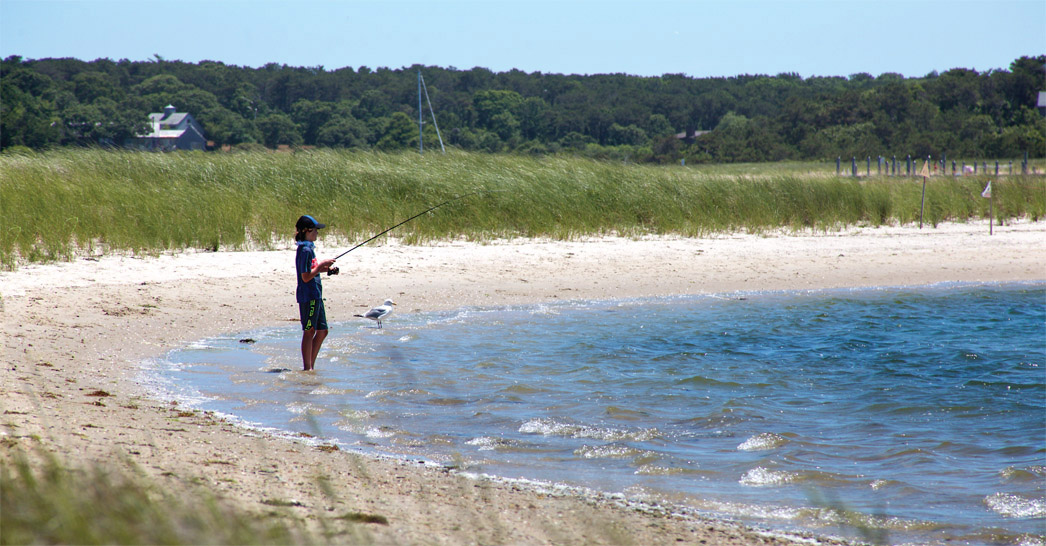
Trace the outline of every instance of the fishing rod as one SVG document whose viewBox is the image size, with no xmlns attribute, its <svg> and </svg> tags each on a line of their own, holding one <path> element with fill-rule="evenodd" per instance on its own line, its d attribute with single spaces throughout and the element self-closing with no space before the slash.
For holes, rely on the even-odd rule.
<svg viewBox="0 0 1046 546">
<path fill-rule="evenodd" d="M 479 190 L 470 193 L 454 197 L 427 209 L 404 220 L 390 227 L 368 239 L 356 245 L 334 258 L 336 260 L 358 248 L 370 242 L 400 226 L 443 206 L 467 197 L 481 193 L 487 193 L 500 190 Z M 338 274 L 336 272 L 328 274 Z"/>
</svg>

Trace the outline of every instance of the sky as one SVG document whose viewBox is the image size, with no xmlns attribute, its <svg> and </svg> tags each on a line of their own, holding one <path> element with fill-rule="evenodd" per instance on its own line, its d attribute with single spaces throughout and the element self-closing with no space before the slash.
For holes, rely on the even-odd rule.
<svg viewBox="0 0 1046 546">
<path fill-rule="evenodd" d="M 1046 0 L 429 0 L 425 1 L 301 0 L 0 0 L 0 57 L 99 59 L 218 61 L 231 65 L 258 67 L 270 63 L 335 70 L 343 67 L 402 68 L 417 64 L 465 70 L 480 66 L 499 73 L 515 69 L 529 73 L 588 74 L 620 73 L 645 76 L 680 74 L 698 78 L 759 74 L 795 73 L 803 77 L 895 73 L 914 78 L 959 67 L 977 70 L 1007 69 L 1014 58 L 1046 54 Z"/>
</svg>

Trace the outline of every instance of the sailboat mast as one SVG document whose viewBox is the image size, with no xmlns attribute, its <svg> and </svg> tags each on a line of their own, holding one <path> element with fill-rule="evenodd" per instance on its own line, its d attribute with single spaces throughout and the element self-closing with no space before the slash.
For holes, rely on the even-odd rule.
<svg viewBox="0 0 1046 546">
<path fill-rule="evenodd" d="M 419 154 L 423 154 L 423 127 L 422 92 L 422 77 L 420 69 L 418 71 L 418 112 L 419 122 L 418 120 L 419 128 Z"/>
</svg>

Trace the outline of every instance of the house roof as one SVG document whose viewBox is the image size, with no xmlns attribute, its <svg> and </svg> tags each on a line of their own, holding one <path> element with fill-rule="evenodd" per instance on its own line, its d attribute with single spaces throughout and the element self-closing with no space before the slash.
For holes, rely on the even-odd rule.
<svg viewBox="0 0 1046 546">
<path fill-rule="evenodd" d="M 154 122 L 160 122 L 166 124 L 176 125 L 182 122 L 188 115 L 187 113 L 174 113 L 165 118 L 163 113 L 151 113 L 149 116 L 150 120 Z"/>
<path fill-rule="evenodd" d="M 148 116 L 150 123 L 150 132 L 146 134 L 137 135 L 141 138 L 168 139 L 177 139 L 181 137 L 190 129 L 194 132 L 203 136 L 198 127 L 194 126 L 196 123 L 191 123 L 183 129 L 164 129 L 160 127 L 180 126 L 187 118 L 194 121 L 190 114 L 184 113 L 173 112 L 174 106 L 167 106 L 164 113 L 150 113 Z"/>
<path fill-rule="evenodd" d="M 144 136 L 151 138 L 171 138 L 176 139 L 181 137 L 187 130 L 159 130 Z"/>
</svg>

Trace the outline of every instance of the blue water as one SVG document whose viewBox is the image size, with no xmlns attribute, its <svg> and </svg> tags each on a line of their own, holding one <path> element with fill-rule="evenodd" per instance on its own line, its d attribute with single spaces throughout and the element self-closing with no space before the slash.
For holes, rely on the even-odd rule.
<svg viewBox="0 0 1046 546">
<path fill-rule="evenodd" d="M 298 326 L 272 328 L 205 340 L 171 352 L 148 372 L 163 393 L 204 409 L 235 416 L 252 425 L 314 436 L 348 449 L 442 462 L 468 472 L 558 482 L 682 506 L 763 526 L 893 543 L 1041 544 L 1046 537 L 1046 283 L 1025 283 L 795 292 L 763 292 L 616 301 L 589 301 L 392 315 L 379 330 L 370 321 L 334 323 L 313 375 L 300 372 Z"/>
</svg>

